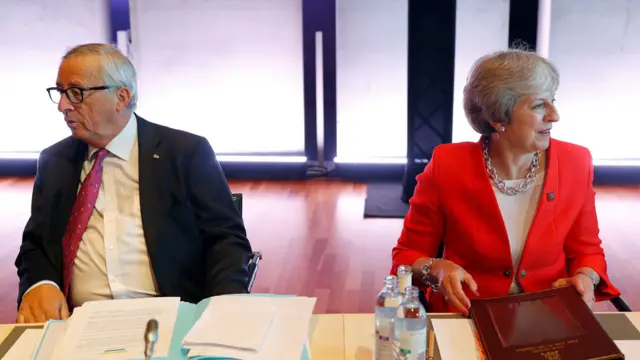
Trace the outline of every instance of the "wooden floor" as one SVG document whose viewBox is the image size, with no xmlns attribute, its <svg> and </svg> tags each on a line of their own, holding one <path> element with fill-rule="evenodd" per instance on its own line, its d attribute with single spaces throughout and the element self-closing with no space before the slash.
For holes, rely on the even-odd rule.
<svg viewBox="0 0 640 360">
<path fill-rule="evenodd" d="M 318 297 L 315 313 L 363 313 L 372 311 L 374 300 L 390 267 L 390 252 L 402 227 L 402 221 L 398 219 L 363 219 L 363 212 L 367 185 L 334 181 L 314 180 L 295 182 L 231 182 L 232 191 L 245 193 L 243 210 L 248 234 L 254 248 L 265 253 L 253 292 L 258 293 L 295 294 Z M 640 188 L 618 188 L 598 187 L 597 202 L 601 233 L 608 259 L 610 274 L 632 307 L 640 311 Z M 16 312 L 17 280 L 14 262 L 19 246 L 21 233 L 29 214 L 32 179 L 0 179 L 0 319 L 0 323 L 14 322 Z M 597 311 L 613 310 L 608 303 L 597 304 Z"/>
</svg>

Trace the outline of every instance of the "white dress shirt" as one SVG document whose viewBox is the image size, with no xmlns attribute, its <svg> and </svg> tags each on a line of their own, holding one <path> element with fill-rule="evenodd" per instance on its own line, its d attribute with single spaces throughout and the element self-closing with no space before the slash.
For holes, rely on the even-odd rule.
<svg viewBox="0 0 640 360">
<path fill-rule="evenodd" d="M 73 306 L 79 306 L 88 301 L 97 300 L 146 297 L 159 295 L 151 267 L 143 231 L 140 208 L 139 177 L 139 161 L 137 127 L 137 118 L 133 114 L 125 127 L 106 147 L 109 152 L 104 161 L 101 187 L 96 202 L 95 208 L 90 218 L 78 250 L 72 271 L 70 290 Z M 90 147 L 81 173 L 81 182 L 87 176 L 93 165 L 93 153 L 99 149 Z M 39 282 L 30 288 L 27 292 L 36 286 L 46 282 Z"/>
</svg>

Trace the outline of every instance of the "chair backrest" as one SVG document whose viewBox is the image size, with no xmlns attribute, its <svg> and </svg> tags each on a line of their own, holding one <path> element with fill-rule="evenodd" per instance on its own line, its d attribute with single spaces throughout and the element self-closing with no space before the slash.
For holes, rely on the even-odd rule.
<svg viewBox="0 0 640 360">
<path fill-rule="evenodd" d="M 258 251 L 255 251 L 250 254 L 250 258 L 248 264 L 249 279 L 248 286 L 248 291 L 251 292 L 259 267 L 259 263 L 262 258 L 262 253 Z M 243 193 L 233 193 L 232 196 L 233 200 L 241 215 L 243 211 Z"/>
</svg>

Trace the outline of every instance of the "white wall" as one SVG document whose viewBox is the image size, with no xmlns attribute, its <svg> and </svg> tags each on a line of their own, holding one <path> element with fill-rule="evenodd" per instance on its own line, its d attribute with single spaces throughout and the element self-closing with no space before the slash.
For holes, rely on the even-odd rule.
<svg viewBox="0 0 640 360">
<path fill-rule="evenodd" d="M 107 0 L 65 0 L 63 4 L 57 1 L 43 0 L 0 0 L 0 78 L 2 82 L 0 89 L 0 107 L 3 111 L 0 121 L 0 152 L 37 152 L 71 134 L 62 117 L 57 110 L 57 105 L 51 102 L 45 89 L 55 85 L 59 63 L 66 50 L 78 44 L 92 42 L 109 42 Z"/>
<path fill-rule="evenodd" d="M 595 159 L 640 159 L 640 147 L 637 142 L 640 131 L 640 116 L 636 106 L 640 101 L 640 0 L 552 0 L 549 48 L 549 58 L 558 67 L 561 77 L 560 87 L 556 97 L 561 120 L 554 128 L 554 137 L 584 145 L 590 149 Z"/>
<path fill-rule="evenodd" d="M 301 0 L 191 0 L 187 1 L 165 0 L 131 0 L 132 59 L 138 71 L 140 94 L 138 114 L 152 121 L 200 134 L 208 138 L 217 153 L 262 153 L 304 151 L 304 128 L 302 28 Z"/>
<path fill-rule="evenodd" d="M 387 157 L 405 157 L 407 137 L 407 78 L 408 0 L 337 0 L 336 20 L 337 26 L 336 42 L 337 72 L 337 154 L 339 159 L 365 159 Z"/>
</svg>

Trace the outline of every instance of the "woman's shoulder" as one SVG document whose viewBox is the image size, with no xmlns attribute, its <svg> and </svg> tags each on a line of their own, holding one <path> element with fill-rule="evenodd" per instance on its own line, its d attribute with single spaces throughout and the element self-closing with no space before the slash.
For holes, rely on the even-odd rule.
<svg viewBox="0 0 640 360">
<path fill-rule="evenodd" d="M 447 178 L 459 176 L 463 176 L 473 169 L 476 169 L 478 164 L 482 162 L 482 149 L 479 143 L 469 142 L 458 142 L 454 143 L 440 144 L 434 148 L 431 160 L 432 168 L 437 168 L 436 172 Z"/>
<path fill-rule="evenodd" d="M 467 154 L 471 155 L 481 150 L 480 144 L 477 142 L 473 142 L 467 141 L 465 142 L 461 142 L 441 144 L 434 148 L 433 156 L 444 157 L 450 156 L 454 156 L 458 157 Z"/>
<path fill-rule="evenodd" d="M 583 146 L 565 141 L 555 139 L 551 139 L 550 150 L 557 155 L 559 161 L 564 162 L 573 163 L 577 162 L 580 163 L 585 162 L 590 165 L 592 162 L 592 157 L 591 153 L 589 149 Z"/>
</svg>

